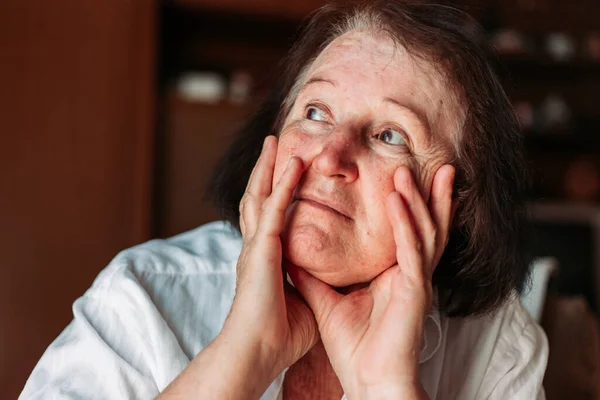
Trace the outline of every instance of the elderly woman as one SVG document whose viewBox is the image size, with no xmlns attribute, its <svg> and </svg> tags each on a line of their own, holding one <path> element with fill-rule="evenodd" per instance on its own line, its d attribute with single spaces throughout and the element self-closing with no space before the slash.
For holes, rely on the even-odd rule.
<svg viewBox="0 0 600 400">
<path fill-rule="evenodd" d="M 543 399 L 542 381 L 547 357 L 546 337 L 521 307 L 517 296 L 526 281 L 528 266 L 522 251 L 524 167 L 517 121 L 506 96 L 488 62 L 485 48 L 467 16 L 450 7 L 392 0 L 357 6 L 325 7 L 313 16 L 285 63 L 285 71 L 266 103 L 239 135 L 215 174 L 214 187 L 217 202 L 232 224 L 214 223 L 166 241 L 154 241 L 119 254 L 74 307 L 75 319 L 46 352 L 27 383 L 21 398 L 103 398 L 295 399 L 426 399 Z"/>
</svg>

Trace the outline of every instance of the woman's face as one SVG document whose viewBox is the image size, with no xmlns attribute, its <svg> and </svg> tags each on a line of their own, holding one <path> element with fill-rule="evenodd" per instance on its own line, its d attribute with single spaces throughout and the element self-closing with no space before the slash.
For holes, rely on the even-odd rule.
<svg viewBox="0 0 600 400">
<path fill-rule="evenodd" d="M 386 36 L 374 36 L 361 32 L 350 32 L 336 39 L 317 58 L 302 81 L 298 94 L 280 133 L 274 182 L 278 181 L 290 157 L 297 156 L 303 161 L 306 169 L 288 211 L 282 237 L 284 257 L 330 285 L 342 286 L 369 281 L 395 263 L 395 244 L 385 205 L 387 195 L 394 190 L 393 174 L 400 166 L 409 168 L 424 198 L 428 202 L 432 179 L 438 168 L 452 160 L 454 137 L 458 121 L 454 97 L 431 66 L 413 58 Z"/>
</svg>

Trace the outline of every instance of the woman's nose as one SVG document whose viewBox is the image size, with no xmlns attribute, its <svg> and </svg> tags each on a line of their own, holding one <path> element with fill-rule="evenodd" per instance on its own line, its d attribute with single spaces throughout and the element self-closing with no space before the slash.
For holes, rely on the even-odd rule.
<svg viewBox="0 0 600 400">
<path fill-rule="evenodd" d="M 355 146 L 348 138 L 340 137 L 334 138 L 332 134 L 322 146 L 312 163 L 313 168 L 319 173 L 327 177 L 331 177 L 340 178 L 348 182 L 354 181 L 358 176 L 358 170 L 356 161 Z"/>
</svg>

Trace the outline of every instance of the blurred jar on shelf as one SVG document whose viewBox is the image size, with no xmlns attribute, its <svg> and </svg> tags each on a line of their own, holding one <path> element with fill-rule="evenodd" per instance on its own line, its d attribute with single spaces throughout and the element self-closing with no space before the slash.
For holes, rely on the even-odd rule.
<svg viewBox="0 0 600 400">
<path fill-rule="evenodd" d="M 580 157 L 573 161 L 569 164 L 563 178 L 563 189 L 565 197 L 571 200 L 581 202 L 593 202 L 600 199 L 600 173 L 598 163 L 589 157 Z"/>
<path fill-rule="evenodd" d="M 525 34 L 518 30 L 510 28 L 502 28 L 491 34 L 490 39 L 491 44 L 493 45 L 500 54 L 507 55 L 526 55 L 532 53 L 533 49 L 532 40 Z"/>
<path fill-rule="evenodd" d="M 571 35 L 561 32 L 551 32 L 545 38 L 545 49 L 548 54 L 554 61 L 561 62 L 566 62 L 573 59 L 576 54 L 576 41 Z"/>
<path fill-rule="evenodd" d="M 533 133 L 538 134 L 555 134 L 560 133 L 562 134 L 572 132 L 572 123 L 573 117 L 571 109 L 564 98 L 558 94 L 550 94 L 544 98 L 542 102 L 536 106 L 531 100 L 519 100 L 514 102 L 513 106 L 523 132 L 529 134 Z"/>
<path fill-rule="evenodd" d="M 227 83 L 224 76 L 215 72 L 205 71 L 207 72 L 189 72 L 181 76 L 176 83 L 176 88 L 178 96 L 189 102 L 195 102 L 211 104 L 216 104 L 221 102 L 225 97 L 227 90 Z"/>
<path fill-rule="evenodd" d="M 550 94 L 543 100 L 538 109 L 535 116 L 534 129 L 541 133 L 564 133 L 572 131 L 572 113 L 570 108 L 564 98 L 558 94 Z"/>
<path fill-rule="evenodd" d="M 249 101 L 252 89 L 253 80 L 252 76 L 249 72 L 242 70 L 238 70 L 233 72 L 230 78 L 229 85 L 229 101 L 234 104 L 244 104 Z"/>
<path fill-rule="evenodd" d="M 585 43 L 585 47 L 586 55 L 589 59 L 596 61 L 600 61 L 600 32 L 590 32 L 587 36 Z"/>
</svg>

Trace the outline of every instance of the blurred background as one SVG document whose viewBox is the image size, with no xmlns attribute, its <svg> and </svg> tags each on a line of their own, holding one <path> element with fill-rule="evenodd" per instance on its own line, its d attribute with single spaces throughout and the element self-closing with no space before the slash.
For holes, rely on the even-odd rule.
<svg viewBox="0 0 600 400">
<path fill-rule="evenodd" d="M 255 109 L 272 83 L 277 64 L 285 54 L 301 21 L 325 0 L 178 0 L 32 1 L 4 0 L 0 6 L 0 289 L 0 398 L 16 398 L 41 353 L 71 320 L 71 304 L 118 251 L 144 241 L 174 235 L 215 219 L 214 209 L 202 197 L 212 167 L 230 139 L 231 132 Z M 534 255 L 552 257 L 550 294 L 554 300 L 546 302 L 544 325 L 551 342 L 551 362 L 545 382 L 548 398 L 599 398 L 600 333 L 596 316 L 600 308 L 600 3 L 596 0 L 466 0 L 455 2 L 473 15 L 486 28 L 487 36 L 499 51 L 498 69 L 518 113 L 526 139 L 526 148 L 534 178 L 529 208 L 535 226 Z M 559 375 L 571 379 L 567 391 L 552 387 Z"/>
</svg>

